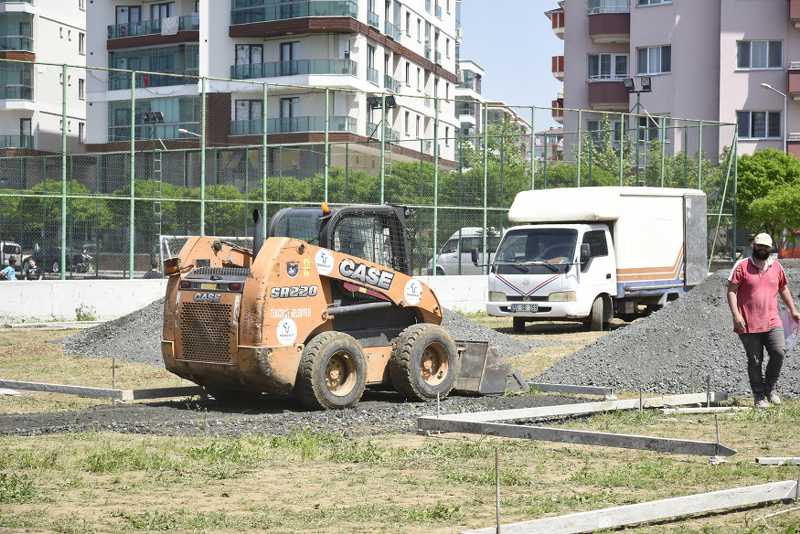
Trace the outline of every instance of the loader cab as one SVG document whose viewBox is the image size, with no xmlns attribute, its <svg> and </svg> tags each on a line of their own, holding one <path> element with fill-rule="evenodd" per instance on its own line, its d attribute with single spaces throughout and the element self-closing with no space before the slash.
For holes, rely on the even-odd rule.
<svg viewBox="0 0 800 534">
<path fill-rule="evenodd" d="M 369 260 L 409 275 L 412 270 L 406 222 L 406 208 L 388 206 L 353 206 L 329 209 L 322 207 L 285 208 L 276 213 L 270 224 L 268 237 L 288 237 L 302 240 L 311 244 Z"/>
</svg>

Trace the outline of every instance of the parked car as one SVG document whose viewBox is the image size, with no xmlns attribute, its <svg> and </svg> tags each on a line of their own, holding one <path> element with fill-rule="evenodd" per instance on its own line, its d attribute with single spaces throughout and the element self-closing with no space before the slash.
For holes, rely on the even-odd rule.
<svg viewBox="0 0 800 534">
<path fill-rule="evenodd" d="M 454 233 L 441 248 L 436 258 L 436 275 L 475 275 L 486 274 L 486 268 L 491 263 L 501 238 L 501 233 L 493 228 L 489 228 L 487 235 L 487 255 L 483 255 L 483 229 L 479 227 L 465 227 Z M 433 274 L 433 258 L 428 262 L 427 274 Z"/>
<path fill-rule="evenodd" d="M 16 261 L 15 269 L 19 271 L 21 270 L 22 258 L 22 248 L 18 243 L 11 241 L 0 241 L 0 269 L 4 268 L 7 265 L 9 265 L 9 260 L 13 257 Z"/>
</svg>

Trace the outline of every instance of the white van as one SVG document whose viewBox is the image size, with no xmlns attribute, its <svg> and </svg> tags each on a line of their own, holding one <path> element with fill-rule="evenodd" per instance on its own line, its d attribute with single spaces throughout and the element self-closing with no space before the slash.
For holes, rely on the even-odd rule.
<svg viewBox="0 0 800 534">
<path fill-rule="evenodd" d="M 10 241 L 0 241 L 0 270 L 11 263 L 8 261 L 13 257 L 16 261 L 15 268 L 18 272 L 21 271 L 22 265 L 22 248 L 18 243 Z"/>
<path fill-rule="evenodd" d="M 482 253 L 483 247 L 483 229 L 479 227 L 464 227 L 453 233 L 441 248 L 436 258 L 436 275 L 485 275 L 487 266 L 492 260 L 496 249 L 500 241 L 500 232 L 493 228 L 489 228 L 487 232 L 487 257 Z M 433 274 L 433 258 L 428 263 L 427 274 Z"/>
<path fill-rule="evenodd" d="M 601 330 L 614 315 L 630 318 L 638 313 L 642 304 L 650 310 L 658 308 L 703 281 L 707 275 L 707 229 L 706 196 L 702 191 L 687 189 L 629 187 L 593 187 L 525 191 L 518 194 L 509 212 L 509 220 L 516 225 L 507 231 L 497 250 L 489 273 L 487 311 L 490 316 L 513 316 L 515 331 L 524 331 L 526 322 L 540 320 L 581 320 L 592 330 Z"/>
</svg>

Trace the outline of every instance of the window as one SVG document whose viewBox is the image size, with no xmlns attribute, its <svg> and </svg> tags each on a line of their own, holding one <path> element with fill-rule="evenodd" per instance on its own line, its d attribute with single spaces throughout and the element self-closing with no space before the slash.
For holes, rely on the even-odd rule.
<svg viewBox="0 0 800 534">
<path fill-rule="evenodd" d="M 166 2 L 162 3 L 154 4 L 150 6 L 150 15 L 151 20 L 155 21 L 171 17 L 173 16 L 175 9 L 175 2 Z"/>
<path fill-rule="evenodd" d="M 445 46 L 446 52 L 446 57 L 449 58 L 450 58 L 450 40 L 448 37 L 446 40 L 446 48 Z"/>
<path fill-rule="evenodd" d="M 737 41 L 737 68 L 742 69 L 750 69 L 781 68 L 783 63 L 782 52 L 782 41 Z"/>
<path fill-rule="evenodd" d="M 410 137 L 410 112 L 406 111 L 404 115 L 404 132 L 406 137 Z"/>
<path fill-rule="evenodd" d="M 71 41 L 72 36 L 72 32 L 71 29 L 68 29 L 67 36 L 68 36 L 68 40 Z"/>
<path fill-rule="evenodd" d="M 262 100 L 236 100 L 235 105 L 234 117 L 235 121 L 254 121 L 263 119 L 262 106 Z"/>
<path fill-rule="evenodd" d="M 667 4 L 671 4 L 673 0 L 637 0 L 637 4 L 640 6 L 656 5 Z"/>
<path fill-rule="evenodd" d="M 449 100 L 449 87 L 450 87 L 449 83 L 446 82 L 445 85 L 445 99 L 448 100 Z"/>
<path fill-rule="evenodd" d="M 637 135 L 639 142 L 646 143 L 658 140 L 660 139 L 661 126 L 659 120 L 653 117 L 639 117 L 637 124 L 638 135 Z M 668 128 L 668 123 L 665 123 L 663 127 Z"/>
<path fill-rule="evenodd" d="M 421 43 L 423 41 L 422 40 L 421 19 L 419 17 L 417 20 L 417 41 Z"/>
<path fill-rule="evenodd" d="M 451 128 L 447 127 L 445 129 L 445 146 L 450 146 L 450 129 Z"/>
<path fill-rule="evenodd" d="M 416 121 L 415 134 L 417 139 L 421 138 L 420 137 L 420 117 L 418 114 L 416 117 Z"/>
<path fill-rule="evenodd" d="M 406 13 L 405 22 L 405 29 L 406 35 L 410 37 L 411 35 L 411 14 L 408 10 Z"/>
<path fill-rule="evenodd" d="M 85 123 L 83 122 L 79 122 L 79 132 L 78 139 L 81 144 L 85 143 Z"/>
<path fill-rule="evenodd" d="M 588 60 L 588 78 L 591 80 L 609 80 L 626 78 L 628 74 L 628 56 L 624 54 L 591 54 Z"/>
<path fill-rule="evenodd" d="M 85 0 L 78 0 L 79 8 L 81 11 L 85 11 Z"/>
<path fill-rule="evenodd" d="M 85 100 L 85 79 L 79 79 L 78 82 L 78 87 L 79 99 L 81 100 Z"/>
<path fill-rule="evenodd" d="M 405 82 L 406 86 L 410 86 L 410 76 L 411 68 L 410 62 L 406 61 L 405 66 Z"/>
<path fill-rule="evenodd" d="M 63 27 L 59 27 L 59 36 L 62 40 L 63 38 Z"/>
<path fill-rule="evenodd" d="M 781 112 L 742 111 L 737 111 L 737 121 L 739 129 L 739 134 L 741 138 L 751 139 L 772 138 L 779 138 L 782 136 L 781 131 Z"/>
<path fill-rule="evenodd" d="M 585 234 L 583 240 L 583 244 L 589 244 L 591 249 L 591 256 L 592 258 L 608 256 L 608 249 L 605 231 L 601 230 L 590 231 Z"/>
<path fill-rule="evenodd" d="M 638 57 L 638 74 L 642 75 L 667 73 L 671 72 L 671 45 L 641 48 L 637 49 Z"/>
<path fill-rule="evenodd" d="M 422 72 L 420 67 L 417 67 L 417 91 L 422 91 Z"/>
<path fill-rule="evenodd" d="M 86 54 L 85 45 L 85 33 L 81 32 L 79 34 L 79 53 L 80 55 L 84 55 Z"/>
<path fill-rule="evenodd" d="M 598 120 L 589 120 L 587 123 L 587 129 L 589 132 L 590 138 L 596 143 L 603 143 L 606 134 L 611 133 L 611 139 L 614 144 L 618 143 L 622 138 L 622 122 L 620 121 L 606 122 Z"/>
</svg>

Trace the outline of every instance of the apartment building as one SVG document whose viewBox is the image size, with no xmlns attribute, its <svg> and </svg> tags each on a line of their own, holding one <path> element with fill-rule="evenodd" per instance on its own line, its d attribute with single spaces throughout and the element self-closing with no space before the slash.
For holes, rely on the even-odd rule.
<svg viewBox="0 0 800 534">
<path fill-rule="evenodd" d="M 85 89 L 86 73 L 79 69 L 71 69 L 64 81 L 62 68 L 0 61 L 0 156 L 39 153 L 60 152 L 62 147 L 62 97 L 63 83 L 67 83 L 67 117 L 68 151 L 75 152 L 81 151 L 86 121 Z M 31 0 L 1 0 L 0 5 L 0 60 L 35 61 L 58 64 L 86 65 L 86 0 L 61 0 L 57 2 L 35 2 Z"/>
<path fill-rule="evenodd" d="M 230 79 L 234 81 L 207 81 L 207 141 L 210 146 L 260 144 L 263 127 L 263 83 L 280 84 L 270 88 L 267 103 L 269 143 L 313 144 L 322 142 L 326 107 L 324 88 L 329 88 L 329 140 L 334 143 L 352 143 L 351 150 L 374 156 L 384 127 L 393 154 L 413 158 L 433 156 L 434 122 L 439 119 L 440 158 L 453 161 L 458 123 L 455 116 L 456 54 L 455 0 L 180 0 L 161 2 L 126 0 L 95 1 L 89 8 L 89 25 L 109 29 L 90 36 L 90 66 L 126 68 Z M 146 125 L 147 115 L 141 115 L 142 125 L 135 130 L 145 146 L 161 143 L 176 146 L 196 146 L 201 121 L 198 82 L 190 78 L 141 76 L 137 81 L 137 111 L 160 111 L 164 121 Z M 90 83 L 89 142 L 94 150 L 114 150 L 130 135 L 130 77 L 123 73 Z M 387 110 L 385 123 L 372 97 L 389 94 L 395 105 Z M 448 99 L 435 109 L 432 96 Z M 308 151 L 307 157 L 317 157 L 321 151 Z"/>
<path fill-rule="evenodd" d="M 734 123 L 739 125 L 739 153 L 748 153 L 767 147 L 781 149 L 786 138 L 790 152 L 800 154 L 800 127 L 800 112 L 794 102 L 795 97 L 800 98 L 800 69 L 794 61 L 800 58 L 800 1 L 787 0 L 562 0 L 557 8 L 544 13 L 550 18 L 555 36 L 564 40 L 564 54 L 553 58 L 553 75 L 564 82 L 563 97 L 555 98 L 552 106 L 610 111 L 633 111 L 637 96 L 627 92 L 623 83 L 624 78 L 646 75 L 652 78 L 652 92 L 641 94 L 641 109 L 653 115 Z M 668 130 L 665 144 L 672 150 L 696 151 L 700 144 L 698 128 L 687 130 Z M 708 153 L 720 151 L 730 144 L 732 128 L 720 130 L 713 127 L 704 130 L 703 149 Z M 661 134 L 647 118 L 640 118 L 637 124 L 627 124 L 626 128 L 641 127 L 646 141 Z M 554 116 L 569 132 L 577 129 L 577 115 L 555 110 Z M 787 95 L 788 116 L 784 116 L 784 97 L 761 85 L 766 84 Z M 597 117 L 585 117 L 583 128 L 597 127 Z M 614 127 L 619 132 L 618 120 Z"/>
<path fill-rule="evenodd" d="M 482 95 L 482 82 L 485 72 L 479 64 L 471 60 L 460 60 L 458 64 L 458 71 L 459 81 L 455 89 L 456 113 L 460 127 L 460 134 L 462 139 L 472 142 L 481 137 L 483 130 L 483 107 L 484 99 Z"/>
</svg>

